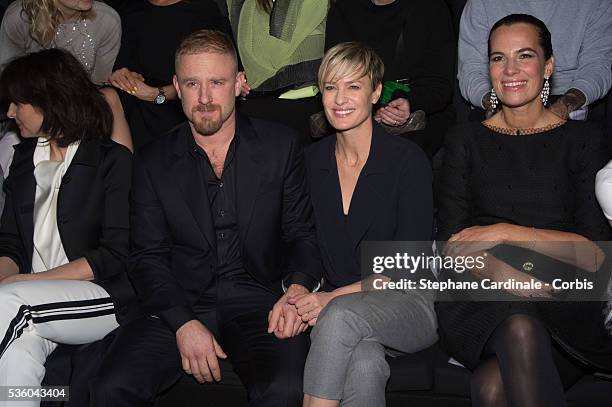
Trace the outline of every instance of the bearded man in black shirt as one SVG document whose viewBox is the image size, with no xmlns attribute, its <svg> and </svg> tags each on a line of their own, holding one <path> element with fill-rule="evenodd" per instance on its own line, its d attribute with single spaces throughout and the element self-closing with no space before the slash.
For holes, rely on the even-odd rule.
<svg viewBox="0 0 612 407">
<path fill-rule="evenodd" d="M 221 380 L 218 358 L 228 358 L 247 388 L 251 406 L 301 406 L 303 366 L 307 352 L 307 337 L 301 334 L 307 327 L 287 301 L 290 297 L 313 290 L 321 277 L 321 267 L 315 239 L 312 212 L 304 175 L 302 151 L 294 133 L 283 126 L 239 116 L 235 113 L 235 97 L 239 95 L 245 77 L 238 70 L 236 54 L 230 38 L 221 32 L 202 30 L 187 36 L 177 51 L 174 84 L 188 121 L 145 147 L 135 161 L 131 211 L 132 248 L 129 273 L 147 316 L 133 321 L 120 330 L 98 375 L 91 386 L 93 404 L 97 406 L 147 406 L 160 390 L 178 380 L 182 370 L 204 383 Z"/>
</svg>

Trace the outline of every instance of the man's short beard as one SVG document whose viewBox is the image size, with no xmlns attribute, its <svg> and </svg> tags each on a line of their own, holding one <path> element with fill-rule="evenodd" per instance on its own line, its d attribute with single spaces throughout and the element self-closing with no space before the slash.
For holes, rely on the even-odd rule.
<svg viewBox="0 0 612 407">
<path fill-rule="evenodd" d="M 198 133 L 202 135 L 207 136 L 214 134 L 222 128 L 223 122 L 222 111 L 220 106 L 216 105 L 206 106 L 199 105 L 193 109 L 194 116 L 199 118 L 193 120 L 193 126 Z M 204 118 L 196 116 L 197 113 L 203 111 L 218 111 L 220 116 L 216 119 L 212 119 Z"/>
<path fill-rule="evenodd" d="M 193 122 L 193 125 L 196 131 L 201 135 L 207 136 L 214 134 L 221 129 L 223 123 L 220 117 L 219 120 L 198 120 L 197 122 Z"/>
</svg>

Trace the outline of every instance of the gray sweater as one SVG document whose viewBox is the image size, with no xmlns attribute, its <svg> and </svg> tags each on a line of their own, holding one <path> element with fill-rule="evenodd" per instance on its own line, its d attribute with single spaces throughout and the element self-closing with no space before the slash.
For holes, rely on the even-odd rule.
<svg viewBox="0 0 612 407">
<path fill-rule="evenodd" d="M 56 34 L 54 46 L 68 50 L 80 61 L 89 73 L 94 83 L 100 84 L 106 81 L 110 75 L 121 44 L 121 20 L 116 11 L 109 6 L 99 1 L 94 1 L 93 9 L 95 13 L 94 19 L 61 24 Z M 20 56 L 43 49 L 42 45 L 29 36 L 29 21 L 22 11 L 21 0 L 12 3 L 7 9 L 0 27 L 0 71 L 11 60 Z"/>
<path fill-rule="evenodd" d="M 491 88 L 488 73 L 487 39 L 489 31 L 493 24 L 506 15 L 516 13 L 530 14 L 545 22 L 552 35 L 552 42 L 555 59 L 555 70 L 551 79 L 551 94 L 560 95 L 572 87 L 584 92 L 588 104 L 605 96 L 612 85 L 612 0 L 468 0 L 463 12 L 460 25 L 458 78 L 462 95 L 476 106 L 482 106 L 482 98 Z"/>
</svg>

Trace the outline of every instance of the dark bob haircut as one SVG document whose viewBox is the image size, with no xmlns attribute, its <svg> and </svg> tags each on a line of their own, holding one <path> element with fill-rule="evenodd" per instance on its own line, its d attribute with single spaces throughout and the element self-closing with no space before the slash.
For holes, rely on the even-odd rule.
<svg viewBox="0 0 612 407">
<path fill-rule="evenodd" d="M 536 28 L 538 35 L 538 42 L 544 53 L 545 60 L 551 59 L 549 58 L 553 56 L 553 49 L 552 45 L 551 34 L 546 25 L 539 19 L 531 15 L 525 14 L 512 14 L 504 17 L 495 23 L 490 30 L 488 40 L 488 54 L 490 55 L 491 52 L 490 47 L 490 42 L 492 33 L 501 26 L 508 26 L 520 23 L 529 24 Z"/>
<path fill-rule="evenodd" d="M 87 73 L 77 59 L 67 51 L 59 49 L 48 49 L 15 59 L 8 64 L 0 75 L 0 101 L 5 109 L 11 103 L 29 104 L 40 110 L 44 117 L 40 133 L 64 148 L 74 141 L 86 141 L 92 139 L 109 139 L 112 132 L 113 118 L 111 109 L 103 96 L 95 85 L 91 82 Z"/>
</svg>

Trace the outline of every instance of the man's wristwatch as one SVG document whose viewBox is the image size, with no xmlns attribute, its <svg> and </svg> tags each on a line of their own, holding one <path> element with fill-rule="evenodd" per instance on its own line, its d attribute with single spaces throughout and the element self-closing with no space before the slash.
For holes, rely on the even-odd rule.
<svg viewBox="0 0 612 407">
<path fill-rule="evenodd" d="M 165 92 L 163 88 L 164 87 L 159 87 L 158 90 L 159 94 L 155 97 L 154 102 L 155 104 L 159 105 L 163 104 L 166 100 Z"/>
</svg>

